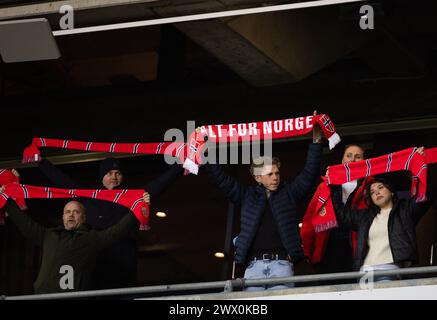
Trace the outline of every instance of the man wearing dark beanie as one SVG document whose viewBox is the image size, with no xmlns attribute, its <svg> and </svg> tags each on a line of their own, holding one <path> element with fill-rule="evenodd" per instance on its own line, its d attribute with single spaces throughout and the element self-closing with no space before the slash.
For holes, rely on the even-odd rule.
<svg viewBox="0 0 437 320">
<path fill-rule="evenodd" d="M 131 287 L 136 285 L 137 275 L 137 256 L 138 252 L 137 237 L 137 233 L 138 227 L 131 229 L 128 235 L 118 242 L 99 253 L 97 257 L 96 272 L 96 289 L 107 289 L 114 288 Z M 123 217 L 130 212 L 128 209 L 114 203 L 95 199 L 83 199 L 87 214 L 87 223 L 97 230 L 104 230 L 116 224 Z M 109 190 L 116 189 L 128 189 L 123 183 L 123 177 L 121 164 L 117 159 L 110 157 L 101 162 L 99 168 L 99 183 L 94 188 L 104 188 Z M 78 183 L 77 183 L 46 159 L 42 159 L 39 164 L 39 168 L 51 181 L 55 187 L 66 188 L 84 188 Z M 175 180 L 178 175 L 182 175 L 183 169 L 181 165 L 174 165 L 163 174 L 156 179 L 146 184 L 144 188 L 150 195 L 151 201 L 169 185 Z"/>
<path fill-rule="evenodd" d="M 111 157 L 107 158 L 100 163 L 99 170 L 99 178 L 103 185 L 106 189 L 111 190 L 118 187 L 122 183 L 123 177 L 121 171 L 121 167 L 120 162 L 116 159 Z"/>
<path fill-rule="evenodd" d="M 99 170 L 100 179 L 104 179 L 103 178 L 106 174 L 112 170 L 119 171 L 121 172 L 121 167 L 120 162 L 116 159 L 112 157 L 110 157 L 105 159 L 100 163 Z"/>
</svg>

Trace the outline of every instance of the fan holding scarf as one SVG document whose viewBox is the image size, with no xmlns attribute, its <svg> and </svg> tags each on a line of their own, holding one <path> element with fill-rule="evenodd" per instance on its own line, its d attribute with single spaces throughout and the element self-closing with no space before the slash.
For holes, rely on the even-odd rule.
<svg viewBox="0 0 437 320">
<path fill-rule="evenodd" d="M 352 272 L 353 249 L 355 248 L 355 233 L 351 233 L 349 229 L 338 227 L 316 232 L 312 222 L 313 218 L 317 213 L 316 208 L 320 188 L 319 186 L 310 202 L 305 213 L 300 231 L 303 247 L 305 254 L 308 257 L 318 273 Z M 365 194 L 368 178 L 350 181 L 341 185 L 342 193 L 342 202 L 345 206 L 357 209 L 366 208 Z M 361 146 L 354 144 L 345 145 L 341 163 L 346 163 L 359 161 L 365 159 L 365 154 L 364 150 Z"/>
<path fill-rule="evenodd" d="M 96 264 L 97 274 L 96 289 L 104 289 L 128 287 L 136 286 L 137 281 L 138 239 L 137 228 L 131 224 L 132 228 L 120 240 L 99 251 Z M 117 204 L 97 199 L 82 199 L 87 212 L 87 221 L 90 226 L 97 230 L 104 230 L 115 225 L 125 216 L 130 214 L 128 208 L 121 206 Z M 99 182 L 91 187 L 104 190 L 118 190 L 127 189 L 124 183 L 123 170 L 121 163 L 118 159 L 110 157 L 100 162 L 98 176 Z M 55 187 L 62 188 L 83 188 L 83 185 L 66 174 L 61 169 L 54 165 L 47 159 L 39 157 L 39 168 L 49 179 Z M 182 175 L 183 169 L 180 165 L 175 165 L 155 179 L 146 183 L 142 189 L 147 190 L 152 200 L 159 195 L 171 184 L 175 181 L 177 177 Z"/>
<path fill-rule="evenodd" d="M 376 270 L 389 270 L 409 266 L 417 261 L 417 250 L 415 228 L 417 221 L 428 209 L 435 198 L 433 189 L 430 184 L 422 174 L 423 170 L 418 169 L 417 178 L 412 179 L 412 196 L 404 199 L 398 199 L 395 189 L 389 181 L 378 176 L 374 176 L 372 181 L 368 185 L 366 189 L 368 208 L 357 210 L 343 205 L 340 185 L 330 185 L 332 201 L 334 212 L 340 226 L 351 229 L 357 233 L 357 245 L 354 260 L 354 269 L 363 271 Z M 427 163 L 435 162 L 436 149 L 430 149 L 429 158 L 422 147 L 404 150 L 405 155 L 400 152 L 401 157 L 397 157 L 393 154 L 388 155 L 388 160 L 385 164 L 388 171 L 392 165 L 395 169 L 399 167 L 410 168 L 410 162 L 421 162 L 416 160 L 425 159 L 425 166 L 418 164 L 421 168 L 425 168 Z M 355 166 L 351 166 L 347 175 L 348 179 L 360 175 L 360 163 Z M 380 276 L 373 281 L 384 281 L 398 279 L 398 276 Z M 373 163 L 378 167 L 385 157 L 379 157 Z M 372 160 L 367 162 L 367 171 L 372 170 Z M 331 174 L 330 168 L 327 174 L 336 180 L 337 174 Z"/>
<path fill-rule="evenodd" d="M 43 248 L 41 267 L 34 285 L 34 292 L 38 294 L 83 290 L 91 290 L 95 288 L 95 272 L 96 258 L 99 251 L 118 241 L 128 233 L 130 229 L 137 226 L 135 215 L 131 213 L 127 214 L 115 225 L 105 230 L 99 231 L 93 230 L 86 223 L 86 211 L 82 203 L 75 200 L 68 202 L 63 209 L 62 224 L 55 228 L 47 228 L 37 223 L 28 215 L 23 213 L 14 200 L 20 195 L 19 191 L 28 188 L 24 185 L 8 184 L 0 187 L 0 197 L 9 217 L 25 237 L 29 239 L 35 244 Z M 43 190 L 39 193 L 38 187 L 28 189 L 32 194 L 28 197 L 41 197 Z M 145 192 L 141 200 L 148 205 L 151 197 Z"/>
<path fill-rule="evenodd" d="M 318 124 L 313 125 L 313 142 L 309 146 L 306 163 L 302 171 L 291 181 L 282 182 L 280 178 L 280 162 L 278 158 L 262 157 L 253 159 L 250 172 L 258 186 L 244 186 L 234 178 L 226 174 L 219 164 L 206 164 L 201 167 L 209 176 L 213 182 L 226 197 L 235 204 L 241 207 L 241 219 L 240 232 L 235 242 L 235 262 L 246 267 L 244 275 L 244 279 L 252 279 L 282 277 L 292 276 L 296 267 L 306 260 L 301 245 L 298 228 L 297 206 L 314 186 L 320 173 L 322 150 L 322 131 Z M 249 287 L 244 289 L 249 291 L 282 289 L 293 287 L 294 283 L 285 283 L 287 284 L 264 287 Z"/>
</svg>

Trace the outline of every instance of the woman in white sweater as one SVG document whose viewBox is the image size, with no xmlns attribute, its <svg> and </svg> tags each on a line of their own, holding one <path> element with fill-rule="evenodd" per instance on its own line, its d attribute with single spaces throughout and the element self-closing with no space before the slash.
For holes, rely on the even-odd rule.
<svg viewBox="0 0 437 320">
<path fill-rule="evenodd" d="M 351 229 L 357 232 L 357 245 L 354 260 L 354 269 L 364 271 L 375 270 L 388 270 L 409 266 L 417 260 L 417 251 L 415 227 L 419 219 L 424 215 L 431 205 L 432 197 L 431 192 L 432 188 L 428 184 L 427 195 L 427 201 L 416 203 L 416 197 L 411 197 L 403 199 L 398 199 L 395 190 L 388 181 L 381 178 L 375 178 L 373 182 L 368 185 L 367 196 L 369 205 L 368 209 L 354 210 L 344 206 L 342 202 L 341 186 L 331 186 L 333 203 L 337 219 L 340 225 Z M 383 277 L 374 280 L 376 281 L 396 279 L 398 277 Z"/>
</svg>

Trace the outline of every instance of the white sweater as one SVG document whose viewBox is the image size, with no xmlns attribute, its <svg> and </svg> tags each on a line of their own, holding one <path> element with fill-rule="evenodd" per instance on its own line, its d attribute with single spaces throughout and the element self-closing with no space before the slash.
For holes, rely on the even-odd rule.
<svg viewBox="0 0 437 320">
<path fill-rule="evenodd" d="M 376 265 L 389 263 L 393 263 L 393 258 L 389 242 L 388 231 L 388 220 L 391 208 L 382 210 L 374 219 L 369 231 L 368 243 L 369 247 L 369 251 L 364 261 L 364 265 Z"/>
</svg>

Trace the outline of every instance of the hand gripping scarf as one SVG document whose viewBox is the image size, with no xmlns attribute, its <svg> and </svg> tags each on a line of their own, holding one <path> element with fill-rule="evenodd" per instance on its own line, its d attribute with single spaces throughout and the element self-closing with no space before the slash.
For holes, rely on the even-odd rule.
<svg viewBox="0 0 437 320">
<path fill-rule="evenodd" d="M 11 171 L 4 169 L 0 169 L 0 186 L 3 186 L 12 183 L 18 184 L 19 182 L 19 178 L 14 175 Z M 5 218 L 7 215 L 7 213 L 4 208 L 0 208 L 0 225 L 4 224 L 5 222 Z M 22 210 L 26 210 L 27 208 L 26 203 L 25 205 L 24 199 L 16 199 L 17 204 L 20 208 Z"/>
</svg>

